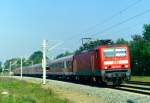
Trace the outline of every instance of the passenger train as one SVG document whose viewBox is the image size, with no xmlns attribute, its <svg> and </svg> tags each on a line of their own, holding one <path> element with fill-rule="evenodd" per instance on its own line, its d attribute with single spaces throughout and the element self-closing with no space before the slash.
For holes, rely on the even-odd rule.
<svg viewBox="0 0 150 103">
<path fill-rule="evenodd" d="M 120 85 L 120 84 L 129 80 L 131 75 L 130 58 L 129 49 L 127 45 L 102 45 L 104 46 L 99 46 L 91 50 L 87 50 L 82 52 L 78 54 L 73 55 L 60 58 L 52 61 L 48 63 L 47 68 L 47 77 L 52 77 L 66 79 L 66 78 L 74 80 L 87 80 L 97 82 L 99 83 L 100 82 L 104 83 L 108 85 Z M 38 65 L 26 67 L 23 68 L 23 75 L 28 76 L 37 76 L 41 77 L 42 75 L 42 66 L 43 65 L 39 64 Z M 14 72 L 15 75 L 19 75 L 20 73 L 20 68 L 17 68 Z"/>
</svg>

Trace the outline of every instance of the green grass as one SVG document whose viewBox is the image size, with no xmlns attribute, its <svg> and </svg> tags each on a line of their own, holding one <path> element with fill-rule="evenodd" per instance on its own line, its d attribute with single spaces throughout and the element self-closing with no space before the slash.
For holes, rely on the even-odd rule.
<svg viewBox="0 0 150 103">
<path fill-rule="evenodd" d="M 0 78 L 0 103 L 68 103 L 68 102 L 65 98 L 64 100 L 59 98 L 57 95 L 52 92 L 52 90 L 48 89 L 47 90 L 42 88 L 41 85 L 38 84 L 28 83 L 24 81 L 18 80 L 7 78 Z M 2 94 L 3 92 L 7 92 L 9 94 Z"/>
<path fill-rule="evenodd" d="M 150 82 L 150 76 L 132 76 L 131 79 L 133 81 L 137 81 L 146 82 Z"/>
</svg>

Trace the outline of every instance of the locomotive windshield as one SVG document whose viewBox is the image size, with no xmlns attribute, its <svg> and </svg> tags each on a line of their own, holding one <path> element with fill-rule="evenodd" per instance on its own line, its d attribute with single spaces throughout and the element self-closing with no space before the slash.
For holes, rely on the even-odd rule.
<svg viewBox="0 0 150 103">
<path fill-rule="evenodd" d="M 115 56 L 115 52 L 114 48 L 108 48 L 110 49 L 105 49 L 103 50 L 105 58 L 106 57 L 114 57 Z"/>
<path fill-rule="evenodd" d="M 104 54 L 105 57 L 109 57 L 120 56 L 126 56 L 126 49 L 124 48 L 108 48 L 103 50 Z"/>
<path fill-rule="evenodd" d="M 126 56 L 126 49 L 124 48 L 117 48 L 115 49 L 116 55 L 117 56 Z"/>
</svg>

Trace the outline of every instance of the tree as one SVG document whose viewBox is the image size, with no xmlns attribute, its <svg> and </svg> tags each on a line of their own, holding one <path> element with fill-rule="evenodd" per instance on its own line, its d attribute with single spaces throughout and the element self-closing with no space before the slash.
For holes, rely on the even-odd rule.
<svg viewBox="0 0 150 103">
<path fill-rule="evenodd" d="M 126 39 L 121 38 L 117 39 L 118 40 L 114 43 L 117 44 L 128 44 L 128 41 L 124 40 Z"/>
<path fill-rule="evenodd" d="M 2 72 L 2 62 L 0 62 L 0 72 Z"/>
<path fill-rule="evenodd" d="M 71 53 L 67 51 L 64 53 L 60 53 L 62 54 L 57 55 L 55 59 L 56 59 L 67 56 L 74 54 L 72 53 Z"/>
<path fill-rule="evenodd" d="M 143 71 L 143 65 L 144 67 L 143 60 L 143 54 L 144 44 L 144 40 L 142 36 L 140 35 L 136 35 L 138 34 L 132 36 L 132 42 L 131 40 L 129 44 L 130 50 L 131 64 L 131 68 L 133 76 L 134 75 L 142 75 Z"/>
<path fill-rule="evenodd" d="M 80 46 L 78 50 L 75 51 L 75 54 L 78 54 L 85 50 L 93 49 L 94 48 L 101 45 L 106 45 L 113 44 L 113 41 L 112 41 L 108 39 L 109 40 L 100 40 L 92 41 L 85 43 L 81 46 Z"/>
<path fill-rule="evenodd" d="M 144 26 L 144 30 L 143 34 L 144 40 L 149 41 L 150 43 L 150 24 L 145 24 Z"/>
<path fill-rule="evenodd" d="M 43 53 L 41 51 L 37 51 L 32 54 L 31 55 L 28 60 L 29 62 L 33 61 L 34 64 L 37 64 L 42 63 Z"/>
<path fill-rule="evenodd" d="M 143 69 L 144 69 L 146 75 L 150 75 L 150 67 L 149 69 L 150 65 L 150 24 L 145 24 L 144 27 L 143 37 L 145 41 L 143 52 L 143 64 L 145 64 Z"/>
<path fill-rule="evenodd" d="M 6 60 L 4 63 L 4 69 L 10 69 L 10 62 L 11 64 L 11 69 L 14 69 L 21 66 L 21 59 L 19 58 L 13 58 Z M 24 66 L 28 65 L 26 64 L 26 60 L 27 59 L 23 58 L 23 66 Z"/>
<path fill-rule="evenodd" d="M 150 75 L 150 42 L 146 42 L 144 46 L 143 53 L 143 60 L 144 68 L 143 66 L 144 72 L 145 75 Z"/>
</svg>

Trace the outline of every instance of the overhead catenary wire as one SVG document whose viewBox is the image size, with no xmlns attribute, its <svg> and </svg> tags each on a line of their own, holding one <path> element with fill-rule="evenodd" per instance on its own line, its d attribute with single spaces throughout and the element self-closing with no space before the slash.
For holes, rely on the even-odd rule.
<svg viewBox="0 0 150 103">
<path fill-rule="evenodd" d="M 104 20 L 100 23 L 98 23 L 90 27 L 82 32 L 79 33 L 69 37 L 68 39 L 67 37 L 65 41 L 69 41 L 73 39 L 78 35 L 81 34 L 79 35 L 84 35 L 82 34 L 86 33 L 91 30 L 98 26 L 106 23 L 110 21 L 114 18 L 121 14 L 122 13 L 123 13 L 133 7 L 141 2 L 143 0 L 136 0 L 136 1 L 124 8 L 119 11 L 113 15 Z"/>
<path fill-rule="evenodd" d="M 129 27 L 129 26 L 118 30 L 118 28 L 115 32 L 115 33 L 119 33 L 123 31 L 126 31 L 130 29 L 135 29 L 135 26 L 136 27 L 140 25 L 138 25 L 139 23 L 141 22 L 134 24 L 131 26 L 134 27 L 134 28 Z M 135 30 L 133 31 L 135 32 L 131 31 L 133 32 L 129 34 L 142 34 L 142 31 L 138 31 L 138 32 Z M 141 27 L 143 24 L 144 23 L 141 23 Z M 125 35 L 126 35 L 126 34 L 125 33 Z"/>
<path fill-rule="evenodd" d="M 112 19 L 125 12 L 136 5 L 138 4 L 143 0 L 136 0 L 136 1 L 124 8 L 119 11 L 113 15 L 107 18 L 100 23 L 94 25 L 90 27 L 86 30 L 82 32 L 76 34 L 69 37 L 64 40 L 64 45 L 66 41 L 67 42 L 79 36 L 76 35 L 80 35 L 78 34 L 82 35 L 90 30 L 91 30 L 100 25 L 107 23 L 112 20 Z M 128 20 L 133 19 L 141 15 L 141 12 L 138 16 L 138 14 L 123 21 L 113 25 L 112 26 L 107 28 L 102 31 L 103 32 L 109 29 L 111 29 L 116 27 L 128 21 Z M 96 36 L 99 32 L 96 32 L 98 33 L 95 33 Z M 94 35 L 90 35 L 88 36 L 92 36 Z M 145 12 L 144 13 L 145 15 Z M 143 16 L 143 13 L 142 14 Z"/>
<path fill-rule="evenodd" d="M 148 9 L 144 11 L 131 17 L 124 20 L 120 22 L 109 27 L 101 31 L 94 34 L 94 35 L 96 35 L 100 33 L 103 33 L 116 27 L 118 27 L 118 26 L 130 21 L 136 18 L 144 15 L 145 14 L 150 12 L 150 9 Z M 93 36 L 93 34 L 91 35 L 89 36 Z"/>
<path fill-rule="evenodd" d="M 107 28 L 102 30 L 102 31 L 89 35 L 90 36 L 88 37 L 93 36 L 97 35 L 101 33 L 101 34 L 107 31 L 119 26 L 123 24 L 132 20 L 136 18 L 144 15 L 150 12 L 150 9 L 148 9 L 135 15 L 124 20 L 120 22 L 118 22 L 118 23 L 111 26 Z"/>
<path fill-rule="evenodd" d="M 91 30 L 100 25 L 103 25 L 110 21 L 124 12 L 138 4 L 143 0 L 138 0 L 133 3 L 122 9 L 116 13 L 102 21 L 101 23 L 98 23 L 90 27 L 85 31 L 83 32 L 87 32 Z"/>
</svg>

